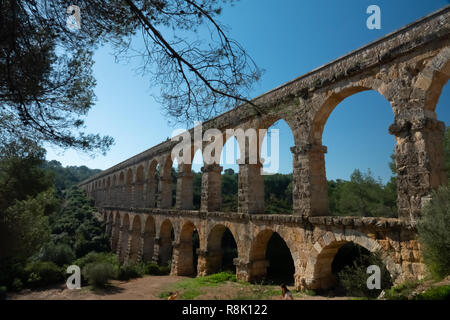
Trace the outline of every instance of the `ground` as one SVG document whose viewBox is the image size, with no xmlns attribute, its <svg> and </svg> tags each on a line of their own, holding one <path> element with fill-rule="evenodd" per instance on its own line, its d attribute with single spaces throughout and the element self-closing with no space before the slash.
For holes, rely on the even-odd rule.
<svg viewBox="0 0 450 320">
<path fill-rule="evenodd" d="M 193 289 L 191 283 L 196 280 L 187 277 L 171 276 L 144 276 L 146 277 L 131 280 L 126 282 L 122 281 L 111 281 L 111 285 L 108 289 L 91 291 L 88 286 L 78 290 L 70 290 L 63 284 L 39 290 L 23 290 L 18 293 L 12 294 L 7 298 L 15 300 L 148 300 L 152 300 L 167 299 L 167 292 L 178 290 L 180 294 L 179 300 L 185 298 L 183 294 L 190 295 L 194 299 L 208 300 L 223 299 L 234 299 L 238 300 L 253 299 L 281 299 L 281 291 L 278 286 L 260 285 L 252 285 L 244 283 L 228 281 L 214 285 L 197 286 Z M 330 298 L 322 296 L 312 296 L 301 293 L 297 293 L 293 291 L 295 300 L 302 300 L 351 299 L 347 297 L 342 297 Z"/>
</svg>

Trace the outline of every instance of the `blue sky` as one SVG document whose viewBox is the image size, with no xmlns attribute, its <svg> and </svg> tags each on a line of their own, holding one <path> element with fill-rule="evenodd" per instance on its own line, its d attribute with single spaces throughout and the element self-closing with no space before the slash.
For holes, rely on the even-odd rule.
<svg viewBox="0 0 450 320">
<path fill-rule="evenodd" d="M 282 0 L 277 2 L 269 0 L 248 0 L 237 2 L 234 6 L 225 8 L 219 20 L 229 27 L 229 34 L 242 44 L 258 65 L 265 70 L 262 80 L 254 88 L 251 97 L 255 97 L 376 39 L 424 16 L 448 4 L 446 0 L 400 0 L 390 1 L 340 0 Z M 148 79 L 134 72 L 137 65 L 132 61 L 128 63 L 115 63 L 111 48 L 105 46 L 95 52 L 94 76 L 97 80 L 96 94 L 97 102 L 86 118 L 87 132 L 106 134 L 115 137 L 115 144 L 106 156 L 97 155 L 94 159 L 82 153 L 69 150 L 64 152 L 51 147 L 47 147 L 47 160 L 59 160 L 64 165 L 85 165 L 92 168 L 106 169 L 165 140 L 176 128 L 169 127 L 167 121 L 161 114 L 159 106 L 149 94 L 158 92 L 158 88 L 151 88 Z M 346 99 L 333 111 L 325 127 L 322 143 L 329 148 L 326 157 L 327 179 L 347 179 L 356 167 L 364 171 L 370 168 L 375 176 L 386 182 L 391 174 L 387 164 L 395 142 L 394 138 L 388 134 L 388 127 L 393 121 L 393 114 L 388 102 L 376 92 L 363 92 Z M 281 122 L 275 126 L 280 132 L 280 173 L 292 172 L 292 158 L 289 147 L 293 145 L 292 135 L 287 125 Z M 444 88 L 436 111 L 439 119 L 450 125 L 450 84 Z M 370 30 L 366 28 L 366 7 L 376 3 L 381 9 L 381 30 Z"/>
</svg>

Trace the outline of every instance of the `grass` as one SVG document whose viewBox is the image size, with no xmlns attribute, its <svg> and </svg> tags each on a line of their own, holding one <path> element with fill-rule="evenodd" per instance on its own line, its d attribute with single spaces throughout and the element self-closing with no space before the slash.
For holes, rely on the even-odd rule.
<svg viewBox="0 0 450 320">
<path fill-rule="evenodd" d="M 161 298 L 167 298 L 171 292 L 179 291 L 180 295 L 178 296 L 182 299 L 186 299 L 191 300 L 203 294 L 202 287 L 213 287 L 218 286 L 228 281 L 232 282 L 236 282 L 236 277 L 234 273 L 228 272 L 222 272 L 214 274 L 208 276 L 189 279 L 178 282 L 171 285 L 164 291 L 158 296 Z"/>
</svg>

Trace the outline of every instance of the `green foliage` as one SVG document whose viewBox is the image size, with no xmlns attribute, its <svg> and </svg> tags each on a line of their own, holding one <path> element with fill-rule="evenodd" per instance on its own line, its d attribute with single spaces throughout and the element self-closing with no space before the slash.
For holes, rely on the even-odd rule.
<svg viewBox="0 0 450 320">
<path fill-rule="evenodd" d="M 418 232 L 419 240 L 423 248 L 422 253 L 426 264 L 430 272 L 437 278 L 442 278 L 450 274 L 450 186 L 443 186 L 433 193 L 431 201 L 426 205 L 422 211 L 422 217 L 417 226 Z"/>
<path fill-rule="evenodd" d="M 221 177 L 222 199 L 222 205 L 221 210 L 227 212 L 237 212 L 238 206 L 237 196 L 238 190 L 238 174 L 231 169 L 226 169 Z"/>
<path fill-rule="evenodd" d="M 81 257 L 92 251 L 103 252 L 109 251 L 109 242 L 105 233 L 105 227 L 103 223 L 99 222 L 95 215 L 95 209 L 87 198 L 82 190 L 77 187 L 73 187 L 63 193 L 63 201 L 62 210 L 54 213 L 50 218 L 50 222 L 52 233 L 51 238 L 53 243 L 63 243 L 73 248 L 75 252 L 76 257 Z"/>
<path fill-rule="evenodd" d="M 264 178 L 265 205 L 265 213 L 269 213 L 288 214 L 292 213 L 292 174 L 274 174 L 272 175 L 265 175 Z"/>
<path fill-rule="evenodd" d="M 170 268 L 166 266 L 158 266 L 156 263 L 152 262 L 148 262 L 144 267 L 144 272 L 145 274 L 154 275 L 166 275 L 170 274 Z"/>
<path fill-rule="evenodd" d="M 408 300 L 408 298 L 417 287 L 420 283 L 419 281 L 406 281 L 406 282 L 386 290 L 385 291 L 385 298 L 389 300 Z"/>
<path fill-rule="evenodd" d="M 51 161 L 46 161 L 42 166 L 45 170 L 49 172 L 53 175 L 55 187 L 59 192 L 63 190 L 69 189 L 71 187 L 76 185 L 80 182 L 102 171 L 98 169 L 91 169 L 85 166 L 71 166 L 63 167 L 59 161 L 53 160 Z"/>
<path fill-rule="evenodd" d="M 394 177 L 385 187 L 381 182 L 374 179 L 370 170 L 365 174 L 356 169 L 352 174 L 350 181 L 339 180 L 335 181 L 328 181 L 328 187 L 330 211 L 335 215 L 354 216 L 394 217 L 397 215 L 396 202 L 396 183 Z"/>
<path fill-rule="evenodd" d="M 438 286 L 430 288 L 424 292 L 419 294 L 413 298 L 416 300 L 450 300 L 450 285 L 446 285 L 444 286 Z"/>
<path fill-rule="evenodd" d="M 105 262 L 94 262 L 86 265 L 83 270 L 83 275 L 88 281 L 90 285 L 96 288 L 102 288 L 106 286 L 109 280 L 114 279 L 116 275 L 116 271 L 114 267 L 111 263 Z"/>
<path fill-rule="evenodd" d="M 28 287 L 35 288 L 49 285 L 57 283 L 63 280 L 64 278 L 62 269 L 52 262 L 34 261 L 27 264 L 24 270 L 26 277 L 26 286 Z"/>
<path fill-rule="evenodd" d="M 7 288 L 4 286 L 0 286 L 0 301 L 3 300 L 5 300 L 7 295 Z"/>
<path fill-rule="evenodd" d="M 199 295 L 203 294 L 202 287 L 215 287 L 228 281 L 235 282 L 236 280 L 235 274 L 230 272 L 220 272 L 220 273 L 209 275 L 209 276 L 193 278 L 194 279 L 188 279 L 177 282 L 169 286 L 167 290 L 163 291 L 160 295 L 161 299 L 167 297 L 169 292 L 180 291 L 180 297 L 184 299 L 193 299 Z"/>
<path fill-rule="evenodd" d="M 375 298 L 385 289 L 390 288 L 392 285 L 391 277 L 378 253 L 371 253 L 365 249 L 352 243 L 348 243 L 342 247 L 338 253 L 341 256 L 333 262 L 333 268 L 340 270 L 337 272 L 338 290 L 343 288 L 343 293 L 348 296 Z M 369 276 L 367 273 L 367 267 L 371 265 L 375 265 L 380 267 L 381 275 L 380 274 L 381 285 L 381 289 L 369 289 L 367 286 L 367 280 Z M 344 263 L 347 261 L 352 261 L 351 264 Z M 341 263 L 340 267 L 335 266 Z"/>
<path fill-rule="evenodd" d="M 41 261 L 45 261 L 54 262 L 56 265 L 61 266 L 71 264 L 75 259 L 75 255 L 71 247 L 66 244 L 55 244 L 52 242 L 48 242 L 42 249 L 39 258 Z"/>
<path fill-rule="evenodd" d="M 115 267 L 118 272 L 119 262 L 116 254 L 111 253 L 101 252 L 102 253 L 96 252 L 90 252 L 84 256 L 76 260 L 75 260 L 74 264 L 78 266 L 82 269 L 87 265 L 93 263 L 107 263 Z"/>
<path fill-rule="evenodd" d="M 144 274 L 145 269 L 143 265 L 142 264 L 132 263 L 126 263 L 122 265 L 121 265 L 119 269 L 118 276 L 117 275 L 118 280 L 122 280 L 125 281 L 131 279 L 142 277 Z"/>
</svg>

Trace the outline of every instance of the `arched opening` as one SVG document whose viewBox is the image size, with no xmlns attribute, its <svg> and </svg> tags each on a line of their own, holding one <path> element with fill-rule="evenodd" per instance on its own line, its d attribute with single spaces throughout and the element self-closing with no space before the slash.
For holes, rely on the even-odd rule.
<svg viewBox="0 0 450 320">
<path fill-rule="evenodd" d="M 146 206 L 150 208 L 154 208 L 157 207 L 157 199 L 159 179 L 159 165 L 156 160 L 152 160 L 148 168 L 147 176 L 146 197 Z"/>
<path fill-rule="evenodd" d="M 195 226 L 192 222 L 188 222 L 184 224 L 181 230 L 180 237 L 180 241 L 178 249 L 177 274 L 185 276 L 195 276 L 197 273 L 197 267 L 198 257 L 197 250 L 200 246 L 200 240 L 198 232 Z"/>
<path fill-rule="evenodd" d="M 117 195 L 118 191 L 117 189 L 118 187 L 117 182 L 117 178 L 115 174 L 114 173 L 112 181 L 111 196 L 111 203 L 115 206 L 119 205 L 118 204 Z"/>
<path fill-rule="evenodd" d="M 141 257 L 140 247 L 141 241 L 141 221 L 139 216 L 138 215 L 134 217 L 132 226 L 131 237 L 131 242 L 129 258 L 130 261 L 135 262 L 139 261 Z"/>
<path fill-rule="evenodd" d="M 446 83 L 442 88 L 440 92 L 439 98 L 437 102 L 435 110 L 436 119 L 444 122 L 446 128 L 444 133 L 443 146 L 443 154 L 444 170 L 446 174 L 446 178 L 447 179 L 443 178 L 444 182 L 439 183 L 444 184 L 446 183 L 450 185 L 450 108 L 448 107 L 450 104 L 450 84 Z M 437 150 L 438 154 L 440 154 L 440 150 Z"/>
<path fill-rule="evenodd" d="M 289 248 L 286 243 L 279 234 L 269 229 L 260 232 L 254 241 L 253 241 L 250 258 L 251 265 L 250 278 L 253 281 L 263 280 L 267 283 L 293 285 L 294 283 L 295 265 Z"/>
<path fill-rule="evenodd" d="M 172 262 L 173 247 L 174 235 L 174 230 L 171 221 L 167 219 L 162 223 L 160 231 L 159 244 L 159 251 L 158 264 L 162 266 L 171 266 Z"/>
<path fill-rule="evenodd" d="M 128 254 L 128 250 L 129 232 L 129 216 L 130 215 L 126 214 L 123 217 L 120 238 L 120 243 L 119 260 L 122 264 L 124 261 Z"/>
<path fill-rule="evenodd" d="M 322 153 L 317 155 L 312 175 L 320 177 L 326 173 L 327 185 L 319 188 L 328 198 L 328 210 L 332 215 L 353 216 L 397 217 L 397 202 L 396 171 L 394 159 L 395 137 L 388 132 L 389 127 L 394 121 L 393 111 L 390 102 L 376 91 L 361 87 L 353 87 L 344 90 L 329 98 L 316 117 L 313 132 L 316 147 L 314 152 Z M 326 146 L 324 150 L 322 143 Z"/>
<path fill-rule="evenodd" d="M 114 215 L 114 222 L 113 220 L 114 225 L 112 229 L 111 246 L 111 248 L 113 252 L 117 252 L 118 247 L 118 243 L 120 232 L 120 215 L 117 211 Z"/>
<path fill-rule="evenodd" d="M 193 209 L 195 210 L 199 210 L 201 205 L 202 180 L 202 176 L 201 169 L 203 165 L 203 160 L 202 153 L 201 149 L 198 149 L 195 153 L 193 158 L 192 165 L 192 169 L 193 178 L 192 176 L 193 198 Z"/>
<path fill-rule="evenodd" d="M 238 257 L 238 248 L 234 237 L 231 231 L 223 225 L 219 224 L 212 229 L 208 237 L 207 252 L 206 262 L 207 264 L 206 269 L 208 274 L 215 273 L 222 271 L 230 271 L 234 273 L 236 272 L 236 268 L 234 264 L 234 259 Z"/>
<path fill-rule="evenodd" d="M 113 231 L 113 218 L 114 220 L 113 212 L 112 212 L 107 215 L 107 221 L 106 234 L 109 239 L 113 238 L 112 237 Z"/>
<path fill-rule="evenodd" d="M 292 214 L 293 210 L 293 203 L 292 190 L 293 192 L 292 166 L 293 162 L 291 149 L 295 144 L 291 129 L 285 120 L 282 119 L 275 122 L 268 128 L 260 147 L 260 157 L 263 161 L 264 179 L 264 212 L 270 214 Z"/>
<path fill-rule="evenodd" d="M 374 298 L 378 296 L 382 290 L 392 287 L 392 280 L 390 275 L 385 266 L 381 257 L 378 253 L 373 253 L 361 246 L 353 242 L 341 241 L 336 241 L 323 248 L 317 259 L 314 271 L 314 278 L 316 281 L 318 291 L 333 296 L 347 296 L 370 297 Z M 380 283 L 381 289 L 370 289 L 367 285 L 367 281 L 371 273 L 368 273 L 368 267 L 374 265 L 380 268 Z"/>
<path fill-rule="evenodd" d="M 123 171 L 121 171 L 119 177 L 119 184 L 117 197 L 118 201 L 118 205 L 121 207 L 125 207 L 125 175 Z"/>
<path fill-rule="evenodd" d="M 228 212 L 238 212 L 238 192 L 239 170 L 239 166 L 237 161 L 241 156 L 240 149 L 236 137 L 232 136 L 226 141 L 222 149 L 220 160 L 220 166 L 222 166 L 223 170 L 221 177 L 221 211 Z"/>
<path fill-rule="evenodd" d="M 147 216 L 147 218 L 145 224 L 144 233 L 144 237 L 143 250 L 142 259 L 144 262 L 153 260 L 154 251 L 155 237 L 155 223 L 154 219 L 150 216 Z"/>
<path fill-rule="evenodd" d="M 134 201 L 133 188 L 133 171 L 130 167 L 127 171 L 126 178 L 126 188 L 125 197 L 127 206 L 129 207 L 133 206 Z"/>
<path fill-rule="evenodd" d="M 137 207 L 144 207 L 144 167 L 141 165 L 139 165 L 136 172 L 135 196 L 134 206 Z"/>
</svg>

